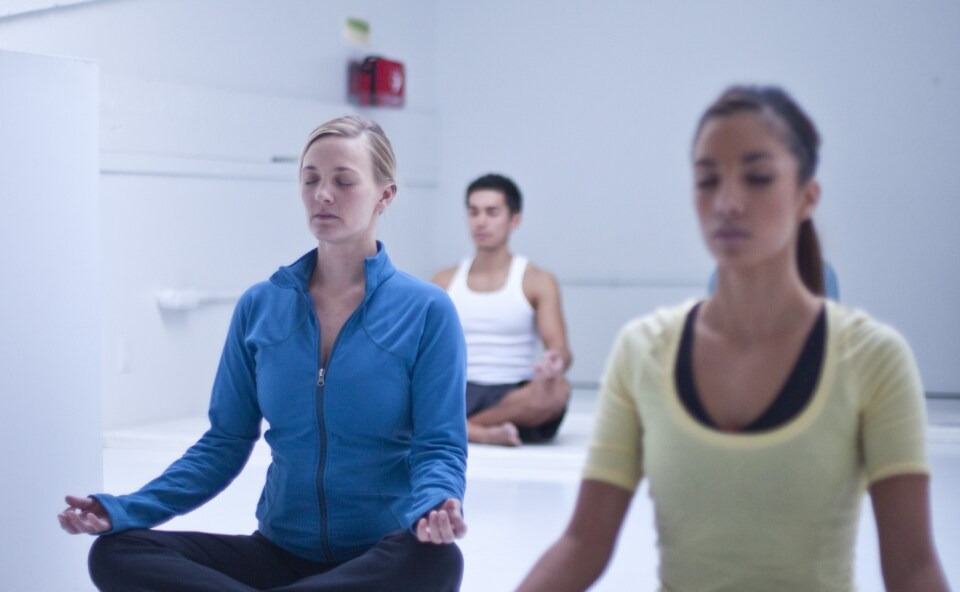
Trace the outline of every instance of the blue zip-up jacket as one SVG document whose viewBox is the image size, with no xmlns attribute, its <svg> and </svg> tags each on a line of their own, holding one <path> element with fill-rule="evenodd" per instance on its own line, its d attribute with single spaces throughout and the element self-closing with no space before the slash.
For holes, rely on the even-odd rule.
<svg viewBox="0 0 960 592">
<path fill-rule="evenodd" d="M 153 526 L 200 506 L 225 488 L 241 471 L 259 437 L 262 417 L 269 425 L 264 435 L 273 456 L 257 511 L 260 532 L 273 542 L 299 556 L 318 562 L 343 562 L 364 553 L 390 531 L 412 527 L 422 515 L 448 498 L 463 499 L 467 453 L 465 415 L 465 343 L 456 310 L 444 290 L 395 269 L 378 241 L 378 254 L 365 260 L 366 290 L 362 303 L 343 326 L 328 357 L 327 368 L 320 368 L 321 331 L 308 290 L 308 280 L 316 264 L 316 249 L 245 292 L 235 310 L 213 388 L 207 433 L 159 477 L 129 496 L 95 495 L 112 518 L 113 532 Z"/>
</svg>

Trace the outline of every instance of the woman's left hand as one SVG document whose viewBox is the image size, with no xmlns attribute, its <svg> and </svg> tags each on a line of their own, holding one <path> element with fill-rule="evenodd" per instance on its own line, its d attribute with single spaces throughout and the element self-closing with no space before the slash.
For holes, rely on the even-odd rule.
<svg viewBox="0 0 960 592">
<path fill-rule="evenodd" d="M 416 532 L 418 540 L 425 543 L 442 544 L 449 544 L 465 536 L 468 527 L 463 519 L 460 501 L 453 498 L 449 498 L 439 506 L 429 512 L 417 522 Z"/>
</svg>

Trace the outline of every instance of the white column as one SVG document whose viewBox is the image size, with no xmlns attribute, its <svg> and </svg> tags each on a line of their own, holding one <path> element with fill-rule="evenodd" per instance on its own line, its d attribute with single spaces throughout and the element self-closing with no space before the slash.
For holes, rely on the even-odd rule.
<svg viewBox="0 0 960 592">
<path fill-rule="evenodd" d="M 62 510 L 65 493 L 84 495 L 102 488 L 102 447 L 100 397 L 100 291 L 98 221 L 98 66 L 95 62 L 0 51 L 0 317 L 0 391 L 2 395 L 0 441 L 0 506 L 4 513 L 0 551 L 1 589 L 28 592 L 93 590 L 86 571 L 86 554 L 93 537 L 68 535 L 59 529 L 55 515 Z"/>
</svg>

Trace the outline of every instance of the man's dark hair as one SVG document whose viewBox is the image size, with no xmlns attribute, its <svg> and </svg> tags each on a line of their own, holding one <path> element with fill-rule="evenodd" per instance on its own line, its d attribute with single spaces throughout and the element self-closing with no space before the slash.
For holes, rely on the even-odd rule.
<svg viewBox="0 0 960 592">
<path fill-rule="evenodd" d="M 469 206 L 469 196 L 474 192 L 478 190 L 490 189 L 500 191 L 504 196 L 506 204 L 511 215 L 520 213 L 522 209 L 522 199 L 520 191 L 516 184 L 510 178 L 497 174 L 487 174 L 473 181 L 468 187 L 466 191 L 466 201 Z"/>
</svg>

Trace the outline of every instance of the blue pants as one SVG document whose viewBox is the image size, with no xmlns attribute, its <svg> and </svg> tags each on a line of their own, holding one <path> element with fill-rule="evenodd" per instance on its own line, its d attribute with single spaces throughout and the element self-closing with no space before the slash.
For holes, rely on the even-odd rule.
<svg viewBox="0 0 960 592">
<path fill-rule="evenodd" d="M 132 530 L 97 538 L 90 551 L 89 568 L 94 583 L 101 592 L 241 592 L 261 591 L 284 592 L 431 592 L 455 592 L 459 590 L 463 569 L 463 559 L 458 546 L 420 543 L 410 531 L 400 530 L 390 533 L 365 554 L 341 564 L 321 564 L 296 556 L 269 541 L 257 531 L 252 535 L 229 535 L 151 530 Z"/>
</svg>

